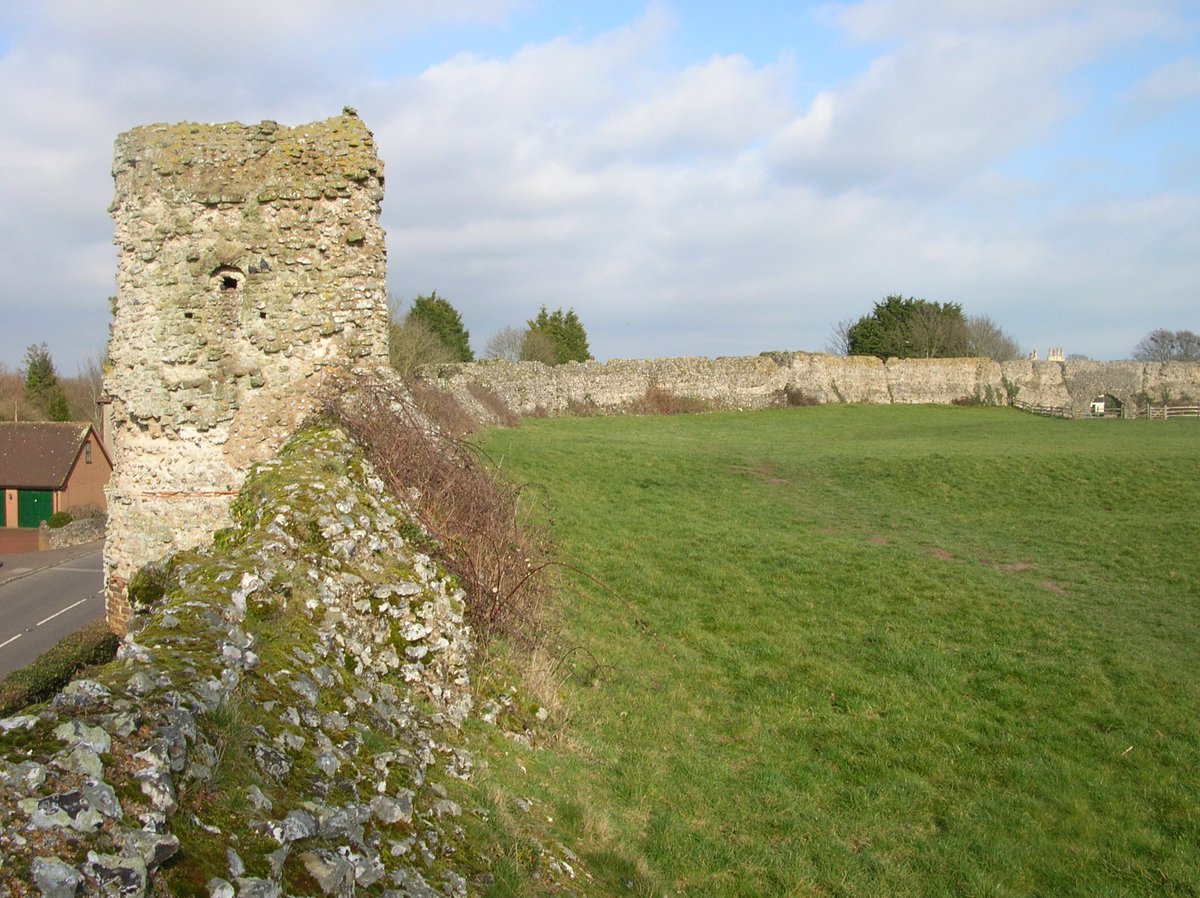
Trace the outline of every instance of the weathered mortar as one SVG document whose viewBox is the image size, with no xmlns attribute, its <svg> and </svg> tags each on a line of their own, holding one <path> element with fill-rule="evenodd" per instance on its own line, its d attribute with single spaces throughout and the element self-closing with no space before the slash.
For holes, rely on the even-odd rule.
<svg viewBox="0 0 1200 898">
<path fill-rule="evenodd" d="M 574 363 L 553 367 L 534 362 L 495 361 L 436 367 L 428 373 L 485 421 L 489 414 L 466 389 L 472 382 L 496 392 L 513 410 L 526 414 L 566 415 L 582 409 L 616 414 L 640 399 L 651 386 L 682 396 L 706 400 L 724 408 L 761 408 L 793 402 L 896 404 L 974 402 L 1002 405 L 1015 398 L 1031 404 L 1066 408 L 1076 415 L 1086 414 L 1093 399 L 1107 394 L 1136 409 L 1148 399 L 1156 403 L 1200 398 L 1200 363 L 1145 364 L 1136 362 L 1018 361 L 999 363 L 983 358 L 943 359 L 890 359 L 885 362 L 873 356 L 836 356 L 802 353 L 774 353 L 742 358 L 686 358 Z"/>
<path fill-rule="evenodd" d="M 378 222 L 384 179 L 371 132 L 351 109 L 341 116 L 291 129 L 274 123 L 149 125 L 119 135 L 115 147 L 113 213 L 119 257 L 118 286 L 105 387 L 112 398 L 111 447 L 115 469 L 108 487 L 109 523 L 106 551 L 106 593 L 110 624 L 121 630 L 129 617 L 124 588 L 135 569 L 173 549 L 197 545 L 229 521 L 229 503 L 252 463 L 270 457 L 312 407 L 321 384 L 334 369 L 387 364 L 387 321 L 384 234 Z"/>
</svg>

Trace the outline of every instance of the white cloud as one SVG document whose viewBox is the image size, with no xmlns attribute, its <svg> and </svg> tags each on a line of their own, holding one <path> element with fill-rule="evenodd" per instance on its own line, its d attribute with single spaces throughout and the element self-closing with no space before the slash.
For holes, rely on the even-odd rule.
<svg viewBox="0 0 1200 898">
<path fill-rule="evenodd" d="M 1200 55 L 1186 55 L 1155 69 L 1142 80 L 1125 92 L 1122 98 L 1127 118 L 1137 121 L 1144 121 L 1168 114 L 1187 104 L 1200 100 Z"/>
<path fill-rule="evenodd" d="M 963 181 L 985 175 L 1001 160 L 1053 134 L 1055 129 L 1081 110 L 1084 100 L 1067 89 L 1066 78 L 1107 50 L 1145 35 L 1159 20 L 1156 16 L 1129 16 L 1116 12 L 1030 22 L 1034 5 L 952 4 L 959 11 L 924 31 L 917 9 L 927 12 L 926 4 L 875 2 L 856 7 L 842 18 L 855 20 L 872 17 L 869 33 L 896 35 L 900 42 L 878 56 L 864 73 L 818 95 L 806 113 L 778 136 L 771 159 L 789 176 L 834 189 L 863 184 L 938 192 L 959 188 Z M 1077 8 L 1082 4 L 1063 2 L 1061 8 Z"/>
<path fill-rule="evenodd" d="M 786 51 L 766 66 L 730 52 L 674 63 L 677 17 L 660 5 L 610 33 L 535 41 L 504 57 L 460 52 L 414 76 L 373 77 L 370 59 L 433 22 L 497 22 L 523 5 L 517 1 L 245 3 L 183 4 L 184 26 L 148 2 L 23 4 L 0 14 L 13 39 L 0 68 L 0 200 L 0 261 L 8 272 L 0 359 L 14 365 L 28 343 L 62 338 L 80 359 L 102 343 L 114 273 L 108 168 L 116 132 L 153 119 L 312 121 L 356 104 L 377 137 L 389 180 L 384 209 L 392 287 L 405 298 L 436 289 L 460 307 L 477 347 L 500 326 L 519 324 L 544 304 L 579 309 L 598 355 L 739 354 L 784 347 L 819 349 L 837 320 L 861 314 L 890 291 L 964 303 L 969 311 L 992 315 L 1031 347 L 1054 343 L 1100 355 L 1122 354 L 1152 326 L 1192 327 L 1169 316 L 1194 305 L 1198 212 L 1193 193 L 1116 199 L 1099 189 L 1086 203 L 1064 196 L 1056 182 L 1001 173 L 1001 164 L 1063 128 L 1086 98 L 1063 85 L 1085 66 L 1164 27 L 1167 3 L 1067 0 L 1004 3 L 870 0 L 831 14 L 850 37 L 882 44 L 870 65 L 797 104 L 796 65 Z M 1195 95 L 1196 54 L 1183 54 L 1129 91 L 1130 103 L 1182 103 Z"/>
<path fill-rule="evenodd" d="M 832 3 L 825 8 L 825 17 L 835 21 L 856 39 L 868 42 L 886 42 L 912 39 L 934 34 L 988 31 L 998 35 L 1005 30 L 1022 29 L 1043 29 L 1050 25 L 1077 25 L 1089 23 L 1110 23 L 1115 27 L 1143 31 L 1150 27 L 1163 27 L 1173 19 L 1171 0 L 1141 0 L 1136 5 L 1120 0 L 965 0 L 861 0 L 853 3 Z"/>
</svg>

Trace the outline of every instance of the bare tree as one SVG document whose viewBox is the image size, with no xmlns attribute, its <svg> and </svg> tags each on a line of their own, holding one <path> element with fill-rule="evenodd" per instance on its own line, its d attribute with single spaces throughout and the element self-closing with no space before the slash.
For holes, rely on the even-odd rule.
<svg viewBox="0 0 1200 898">
<path fill-rule="evenodd" d="M 558 358 L 556 345 L 550 337 L 540 331 L 527 328 L 523 330 L 512 327 L 506 327 L 491 336 L 485 346 L 485 357 L 491 359 L 503 359 L 511 361 L 538 361 L 548 364 L 555 364 Z"/>
<path fill-rule="evenodd" d="M 538 331 L 528 330 L 524 335 L 521 352 L 521 359 L 527 361 L 538 361 L 550 365 L 558 364 L 558 350 L 556 345 L 550 337 Z"/>
<path fill-rule="evenodd" d="M 988 358 L 1000 362 L 1021 358 L 1023 354 L 1017 342 L 987 315 L 970 316 L 966 319 L 967 337 L 967 351 L 970 356 Z"/>
<path fill-rule="evenodd" d="M 101 424 L 98 402 L 103 392 L 103 376 L 106 359 L 98 354 L 91 354 L 77 369 L 77 375 L 72 378 L 63 378 L 63 384 L 67 397 L 72 421 L 90 421 L 99 429 Z"/>
<path fill-rule="evenodd" d="M 449 349 L 437 334 L 419 319 L 407 319 L 401 323 L 393 321 L 389 327 L 389 358 L 391 366 L 405 378 L 415 377 L 424 365 L 447 363 L 455 360 L 454 353 Z"/>
<path fill-rule="evenodd" d="M 967 351 L 967 334 L 965 322 L 956 305 L 953 309 L 957 314 L 947 312 L 946 308 L 932 303 L 917 303 L 906 323 L 906 341 L 911 357 L 922 358 L 957 357 L 965 355 Z"/>
<path fill-rule="evenodd" d="M 1177 361 L 1200 361 L 1200 336 L 1190 331 L 1185 330 L 1176 332 L 1177 348 Z"/>
<path fill-rule="evenodd" d="M 20 372 L 12 370 L 0 362 L 0 420 L 38 420 L 42 417 L 26 398 L 25 393 L 25 381 Z"/>
<path fill-rule="evenodd" d="M 1156 329 L 1147 334 L 1137 345 L 1134 350 L 1134 358 L 1139 361 L 1150 362 L 1185 361 L 1200 361 L 1200 336 L 1190 331 L 1171 331 L 1164 329 Z"/>
<path fill-rule="evenodd" d="M 831 334 L 824 347 L 826 353 L 832 355 L 845 356 L 849 355 L 850 340 L 849 335 L 850 328 L 856 323 L 854 319 L 843 319 L 836 323 Z"/>
<path fill-rule="evenodd" d="M 508 326 L 491 335 L 486 342 L 483 356 L 488 359 L 505 360 L 514 362 L 522 359 L 523 347 L 527 332 L 514 327 Z"/>
</svg>

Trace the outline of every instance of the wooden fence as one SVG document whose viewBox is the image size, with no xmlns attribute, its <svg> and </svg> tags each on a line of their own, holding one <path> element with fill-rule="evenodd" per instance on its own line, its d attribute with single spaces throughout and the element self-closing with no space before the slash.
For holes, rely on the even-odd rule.
<svg viewBox="0 0 1200 898">
<path fill-rule="evenodd" d="M 1058 407 L 1039 405 L 1035 405 L 1015 398 L 1012 402 L 1012 407 L 1034 414 L 1048 417 L 1067 418 L 1072 418 L 1073 414 L 1070 408 L 1066 407 Z"/>
<path fill-rule="evenodd" d="M 1158 406 L 1146 405 L 1144 417 L 1151 420 L 1164 420 L 1174 417 L 1200 417 L 1200 405 L 1176 406 Z"/>
<path fill-rule="evenodd" d="M 1135 417 L 1153 420 L 1162 420 L 1179 417 L 1200 417 L 1200 405 L 1191 405 L 1161 406 L 1147 405 L 1135 414 L 1127 404 L 1119 414 L 1104 416 L 1126 418 Z M 1074 418 L 1072 410 L 1067 407 L 1036 405 L 1014 398 L 1011 404 L 1014 408 L 1034 414 L 1048 417 L 1067 418 Z"/>
</svg>

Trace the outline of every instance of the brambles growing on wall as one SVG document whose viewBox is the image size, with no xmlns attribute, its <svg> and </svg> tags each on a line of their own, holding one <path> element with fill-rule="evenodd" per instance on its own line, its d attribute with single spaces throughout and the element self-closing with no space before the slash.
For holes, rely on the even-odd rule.
<svg viewBox="0 0 1200 898">
<path fill-rule="evenodd" d="M 693 397 L 679 395 L 655 385 L 649 385 L 641 398 L 630 403 L 627 408 L 627 413 L 646 415 L 669 415 L 701 413 L 712 410 L 713 404 L 704 400 Z"/>
<path fill-rule="evenodd" d="M 531 646 L 539 641 L 543 627 L 542 610 L 547 588 L 543 574 L 555 564 L 550 554 L 550 539 L 545 527 L 532 521 L 521 507 L 522 488 L 496 479 L 473 447 L 432 427 L 412 405 L 380 381 L 359 384 L 352 393 L 337 396 L 328 403 L 329 411 L 350 432 L 393 493 L 411 498 L 413 513 L 440 545 L 439 561 L 458 578 L 467 595 L 467 616 L 478 639 L 484 644 L 499 634 Z"/>
<path fill-rule="evenodd" d="M 789 384 L 782 389 L 781 394 L 781 398 L 780 405 L 787 407 L 809 407 L 818 405 L 820 403 L 818 398 L 806 392 L 801 388 Z"/>
<path fill-rule="evenodd" d="M 1007 399 L 1008 404 L 1011 404 L 1017 400 L 1020 390 L 1020 385 L 1016 383 L 1006 376 L 1002 376 L 1002 383 Z"/>
<path fill-rule="evenodd" d="M 520 421 L 520 416 L 512 410 L 499 394 L 484 385 L 474 382 L 467 384 L 467 389 L 471 396 L 483 406 L 493 417 L 499 426 L 509 427 L 516 426 Z"/>
<path fill-rule="evenodd" d="M 408 389 L 419 412 L 431 421 L 446 434 L 459 439 L 478 430 L 478 423 L 452 394 L 437 388 L 427 380 L 417 378 L 407 381 Z"/>
</svg>

